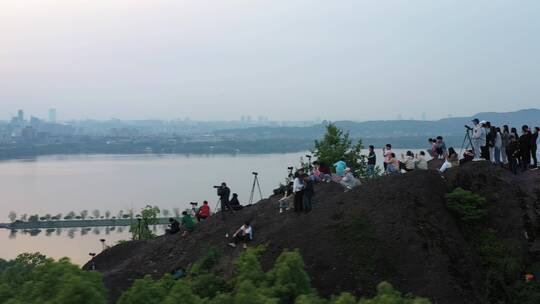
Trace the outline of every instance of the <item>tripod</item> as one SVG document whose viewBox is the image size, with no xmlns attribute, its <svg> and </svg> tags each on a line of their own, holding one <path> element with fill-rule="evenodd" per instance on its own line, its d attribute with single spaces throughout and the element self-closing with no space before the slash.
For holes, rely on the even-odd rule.
<svg viewBox="0 0 540 304">
<path fill-rule="evenodd" d="M 251 192 L 249 201 L 249 205 L 252 205 L 253 203 L 255 191 L 255 185 L 256 187 L 257 185 L 260 196 L 261 201 L 263 198 L 262 193 L 259 182 L 258 175 L 256 172 L 253 172 L 254 178 L 251 190 Z"/>
<path fill-rule="evenodd" d="M 467 127 L 466 128 L 466 133 L 463 140 L 460 151 L 460 155 L 463 155 L 463 150 L 469 148 L 469 146 L 473 149 L 474 157 L 478 157 L 476 154 L 472 140 L 470 134 L 471 130 Z"/>
</svg>

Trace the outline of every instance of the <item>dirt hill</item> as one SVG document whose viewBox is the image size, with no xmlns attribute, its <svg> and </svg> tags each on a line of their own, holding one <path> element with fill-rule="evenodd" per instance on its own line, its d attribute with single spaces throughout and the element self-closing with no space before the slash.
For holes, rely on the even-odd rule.
<svg viewBox="0 0 540 304">
<path fill-rule="evenodd" d="M 313 210 L 310 214 L 278 213 L 277 200 L 281 197 L 271 197 L 228 217 L 224 223 L 216 215 L 200 225 L 190 236 L 163 236 L 147 241 L 135 241 L 119 245 L 105 251 L 95 258 L 96 267 L 102 274 L 113 301 L 136 279 L 148 274 L 158 277 L 180 267 L 186 268 L 209 248 L 216 248 L 222 255 L 217 271 L 227 276 L 232 274 L 232 262 L 244 249 L 228 247 L 225 234 L 234 232 L 245 220 L 251 220 L 255 233 L 255 244 L 264 244 L 267 248 L 263 258 L 263 266 L 269 268 L 283 249 L 299 249 L 305 261 L 307 269 L 313 280 L 313 285 L 323 296 L 348 291 L 361 295 L 371 295 L 377 282 L 388 281 L 402 291 L 429 298 L 435 303 L 478 303 L 481 295 L 485 293 L 485 270 L 479 257 L 464 237 L 455 218 L 446 207 L 444 194 L 458 186 L 487 197 L 489 222 L 499 238 L 511 241 L 520 255 L 522 264 L 530 263 L 534 256 L 535 240 L 538 231 L 535 205 L 537 188 L 540 180 L 540 169 L 516 177 L 483 161 L 453 169 L 443 176 L 435 171 L 419 171 L 401 175 L 388 176 L 368 182 L 344 194 L 342 187 L 334 183 L 317 185 Z"/>
</svg>

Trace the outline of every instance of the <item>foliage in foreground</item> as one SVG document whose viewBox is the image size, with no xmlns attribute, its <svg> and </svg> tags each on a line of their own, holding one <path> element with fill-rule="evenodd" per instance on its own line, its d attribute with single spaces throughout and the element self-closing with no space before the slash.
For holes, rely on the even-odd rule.
<svg viewBox="0 0 540 304">
<path fill-rule="evenodd" d="M 15 260 L 9 261 L 0 260 L 0 303 L 13 304 L 100 304 L 106 303 L 106 291 L 103 285 L 100 273 L 83 271 L 66 258 L 54 261 L 38 253 L 33 254 L 21 254 Z"/>
<path fill-rule="evenodd" d="M 298 251 L 284 251 L 278 258 L 273 268 L 267 272 L 263 271 L 259 259 L 264 249 L 259 247 L 246 250 L 236 261 L 234 275 L 230 280 L 226 281 L 211 272 L 213 266 L 212 261 L 216 261 L 215 252 L 211 251 L 197 263 L 196 270 L 188 270 L 186 278 L 174 281 L 170 275 L 166 275 L 160 280 L 153 280 L 148 276 L 135 282 L 132 288 L 125 292 L 117 303 L 122 304 L 164 303 L 211 304 L 279 304 L 283 303 L 312 304 L 384 304 L 388 303 L 397 304 L 429 304 L 429 300 L 405 296 L 394 290 L 390 284 L 382 283 L 378 286 L 377 295 L 371 299 L 356 299 L 353 295 L 345 293 L 331 299 L 326 299 L 319 297 L 311 286 L 309 277 L 304 268 L 304 263 Z"/>
</svg>

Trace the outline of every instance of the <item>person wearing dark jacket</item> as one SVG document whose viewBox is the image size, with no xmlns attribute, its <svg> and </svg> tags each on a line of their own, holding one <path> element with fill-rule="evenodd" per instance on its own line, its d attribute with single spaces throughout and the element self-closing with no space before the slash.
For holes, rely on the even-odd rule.
<svg viewBox="0 0 540 304">
<path fill-rule="evenodd" d="M 514 135 L 510 135 L 508 144 L 506 148 L 506 153 L 508 158 L 509 166 L 510 170 L 515 174 L 517 174 L 519 165 L 518 160 L 520 156 L 519 143 Z"/>
<path fill-rule="evenodd" d="M 523 171 L 525 171 L 530 168 L 531 156 L 531 150 L 532 138 L 531 134 L 527 125 L 523 125 L 525 126 L 522 126 L 522 134 L 519 138 L 519 144 L 521 155 L 521 161 L 522 159 L 521 166 Z"/>
<path fill-rule="evenodd" d="M 486 125 L 487 136 L 486 139 L 488 150 L 488 155 L 487 160 L 489 160 L 493 162 L 494 159 L 495 145 L 497 135 L 496 132 L 496 127 L 492 126 L 490 122 L 487 122 Z"/>
<path fill-rule="evenodd" d="M 225 211 L 228 211 L 227 210 L 231 212 L 233 211 L 229 204 L 230 192 L 230 188 L 228 188 L 225 182 L 223 182 L 220 187 L 217 188 L 217 194 L 220 198 L 221 212 L 221 216 L 222 220 L 225 220 Z"/>
<path fill-rule="evenodd" d="M 180 230 L 180 224 L 177 220 L 173 218 L 169 218 L 169 227 L 170 228 L 166 229 L 166 233 L 171 235 L 174 234 L 178 233 Z"/>
<path fill-rule="evenodd" d="M 237 193 L 233 193 L 232 198 L 229 203 L 229 205 L 232 209 L 236 211 L 242 209 L 243 207 L 240 203 L 238 199 L 238 195 Z"/>
<path fill-rule="evenodd" d="M 314 183 L 309 177 L 306 173 L 303 176 L 304 187 L 303 198 L 303 210 L 306 214 L 312 210 L 312 200 L 314 193 Z"/>
<path fill-rule="evenodd" d="M 374 151 L 374 147 L 375 146 L 371 145 L 369 147 L 369 152 L 367 158 L 368 159 L 367 164 L 367 177 L 372 178 L 374 177 L 375 171 L 376 159 L 376 155 Z"/>
<path fill-rule="evenodd" d="M 537 153 L 538 139 L 540 128 L 535 126 L 534 131 L 531 135 L 531 155 L 533 162 L 533 168 L 538 168 Z"/>
</svg>

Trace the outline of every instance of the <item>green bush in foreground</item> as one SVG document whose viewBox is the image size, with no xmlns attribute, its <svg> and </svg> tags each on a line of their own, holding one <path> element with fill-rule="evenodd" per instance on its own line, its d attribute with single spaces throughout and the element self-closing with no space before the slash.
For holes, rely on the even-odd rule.
<svg viewBox="0 0 540 304">
<path fill-rule="evenodd" d="M 0 263 L 0 303 L 19 304 L 100 304 L 106 303 L 106 292 L 99 273 L 84 271 L 72 263 L 66 258 L 54 261 L 38 253 L 33 254 L 22 254 L 12 261 Z"/>
<path fill-rule="evenodd" d="M 304 263 L 298 251 L 284 251 L 278 258 L 273 268 L 267 272 L 263 271 L 259 259 L 265 248 L 259 247 L 246 250 L 235 262 L 234 276 L 228 281 L 210 272 L 217 262 L 216 251 L 208 251 L 195 266 L 197 271 L 186 271 L 187 276 L 176 281 L 169 273 L 159 280 L 155 280 L 148 276 L 138 280 L 118 299 L 117 304 L 286 304 L 290 303 L 307 304 L 430 304 L 427 300 L 403 295 L 395 290 L 387 283 L 382 283 L 378 286 L 377 295 L 371 299 L 357 299 L 349 293 L 344 293 L 331 299 L 320 298 L 310 284 L 310 278 L 304 268 Z M 55 261 L 36 252 L 35 254 L 23 254 L 11 261 L 0 260 L 0 303 L 15 304 L 103 304 L 107 302 L 106 292 L 99 273 L 84 271 L 66 259 Z"/>
<path fill-rule="evenodd" d="M 298 251 L 284 251 L 278 258 L 273 268 L 267 272 L 263 272 L 259 259 L 264 249 L 260 247 L 246 250 L 235 262 L 234 275 L 229 281 L 225 281 L 211 273 L 209 267 L 201 268 L 199 263 L 195 263 L 197 272 L 188 271 L 188 276 L 171 284 L 169 275 L 160 280 L 155 281 L 148 277 L 136 281 L 131 289 L 125 292 L 117 303 L 122 304 L 156 303 L 221 304 L 284 304 L 288 303 L 307 304 L 429 304 L 429 300 L 405 296 L 395 290 L 389 283 L 380 283 L 377 294 L 373 299 L 358 299 L 351 294 L 345 293 L 331 299 L 326 299 L 319 297 L 311 286 L 309 276 L 305 270 L 304 263 Z M 200 258 L 204 261 L 215 258 L 211 252 L 207 256 Z M 205 290 L 204 286 L 208 287 L 212 292 Z"/>
</svg>

